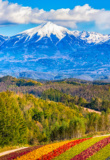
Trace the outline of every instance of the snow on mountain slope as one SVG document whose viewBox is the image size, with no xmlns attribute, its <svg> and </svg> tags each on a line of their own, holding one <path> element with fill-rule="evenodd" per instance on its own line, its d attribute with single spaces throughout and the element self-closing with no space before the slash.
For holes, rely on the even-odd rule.
<svg viewBox="0 0 110 160">
<path fill-rule="evenodd" d="M 60 40 L 66 36 L 66 34 L 73 34 L 72 31 L 70 31 L 67 29 L 63 27 L 62 27 L 50 22 L 48 22 L 39 26 L 25 31 L 20 33 L 21 34 L 25 34 L 29 36 L 31 38 L 36 34 L 41 37 L 38 39 L 41 39 L 43 37 L 49 37 L 49 39 L 52 34 L 54 35 Z"/>
<path fill-rule="evenodd" d="M 50 39 L 51 41 L 52 37 L 50 36 L 54 35 L 57 39 L 57 42 L 61 40 L 67 35 L 72 35 L 81 40 L 83 40 L 87 42 L 89 44 L 96 44 L 103 43 L 109 40 L 110 40 L 110 35 L 104 35 L 99 33 L 91 32 L 81 31 L 83 32 L 79 31 L 71 31 L 66 28 L 65 28 L 61 26 L 59 26 L 51 22 L 46 22 L 48 23 L 41 24 L 40 26 L 30 29 L 29 29 L 18 34 L 8 38 L 8 37 L 0 35 L 0 44 L 6 40 L 11 41 L 9 40 L 13 41 L 13 45 L 18 44 L 20 43 L 18 42 L 20 42 L 24 43 L 29 41 L 30 40 L 34 37 L 34 41 L 37 42 L 43 38 L 46 37 Z M 54 40 L 53 43 L 55 42 Z"/>
<path fill-rule="evenodd" d="M 9 37 L 5 40 L 4 37 L 1 37 L 0 41 L 3 42 L 0 46 L 0 65 L 1 63 L 0 71 L 3 75 L 8 74 L 23 77 L 47 79 L 59 78 L 72 77 L 79 76 L 84 78 L 87 77 L 94 79 L 100 76 L 110 76 L 110 35 L 103 35 L 98 33 L 92 32 L 88 32 L 70 31 L 65 28 L 49 22 L 39 26 L 25 31 L 13 36 Z"/>
<path fill-rule="evenodd" d="M 31 39 L 36 33 L 39 37 L 40 36 L 38 40 L 36 41 L 38 41 L 44 37 L 52 38 L 51 37 L 51 35 L 55 35 L 59 40 L 63 39 L 67 34 L 75 36 L 75 37 L 85 41 L 90 44 L 92 43 L 96 44 L 105 42 L 109 40 L 110 39 L 110 35 L 104 35 L 99 33 L 91 32 L 81 31 L 83 32 L 79 31 L 71 31 L 66 28 L 59 26 L 51 22 L 46 22 L 48 23 L 45 23 L 37 27 L 27 30 L 23 32 L 19 33 L 19 35 L 28 35 L 27 39 L 25 40 L 27 40 Z"/>
<path fill-rule="evenodd" d="M 13 40 L 15 46 L 15 44 L 17 44 L 22 41 L 22 43 L 25 43 L 33 39 L 34 39 L 34 42 L 38 42 L 40 40 L 45 37 L 49 38 L 49 39 L 54 42 L 52 43 L 57 43 L 63 39 L 67 35 L 71 35 L 79 39 L 79 40 L 83 40 L 89 44 L 96 44 L 105 42 L 109 40 L 110 40 L 110 35 L 104 35 L 99 33 L 91 32 L 81 31 L 83 32 L 79 31 L 71 31 L 66 28 L 65 28 L 61 26 L 59 26 L 51 22 L 46 22 L 48 23 L 41 24 L 40 26 L 30 29 L 29 29 L 18 34 L 14 36 L 10 37 L 10 40 Z M 55 41 L 52 40 L 52 35 L 56 37 L 58 39 Z"/>
<path fill-rule="evenodd" d="M 94 32 L 90 32 L 82 31 L 84 32 L 77 31 L 73 31 L 73 35 L 76 37 L 86 41 L 86 42 L 90 44 L 91 43 L 95 43 L 96 44 L 105 42 L 109 40 L 110 39 L 110 35 L 105 35 L 98 33 Z"/>
</svg>

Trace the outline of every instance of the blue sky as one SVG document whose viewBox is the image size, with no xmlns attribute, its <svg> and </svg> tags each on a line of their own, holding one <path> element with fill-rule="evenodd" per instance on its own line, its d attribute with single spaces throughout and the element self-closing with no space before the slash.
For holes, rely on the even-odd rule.
<svg viewBox="0 0 110 160">
<path fill-rule="evenodd" d="M 79 5 L 83 5 L 88 4 L 92 7 L 96 9 L 100 9 L 105 8 L 106 10 L 110 10 L 110 1 L 108 0 L 9 0 L 9 2 L 16 3 L 20 4 L 24 6 L 29 6 L 33 8 L 37 8 L 46 10 L 47 11 L 51 10 L 49 9 L 54 9 L 67 8 L 73 9 L 75 6 Z"/>
<path fill-rule="evenodd" d="M 35 27 L 44 22 L 51 21 L 57 24 L 68 28 L 72 30 L 82 30 L 98 32 L 106 34 L 110 34 L 110 1 L 108 0 L 101 1 L 97 0 L 10 0 L 8 1 L 0 0 L 0 14 L 1 12 L 0 16 L 0 34 L 7 35 L 11 36 L 12 35 L 16 34 L 22 31 L 30 28 Z"/>
</svg>

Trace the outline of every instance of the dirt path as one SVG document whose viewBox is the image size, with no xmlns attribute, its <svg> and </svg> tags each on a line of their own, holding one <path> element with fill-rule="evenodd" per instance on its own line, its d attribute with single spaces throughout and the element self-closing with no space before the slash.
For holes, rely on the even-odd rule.
<svg viewBox="0 0 110 160">
<path fill-rule="evenodd" d="M 0 153 L 0 157 L 11 153 L 16 151 L 21 150 L 29 147 L 21 147 L 21 148 L 10 150 L 3 152 Z"/>
<path fill-rule="evenodd" d="M 101 112 L 99 111 L 95 111 L 95 110 L 83 107 L 82 107 L 85 111 L 99 113 L 97 114 L 101 114 Z"/>
<path fill-rule="evenodd" d="M 103 135 L 98 135 L 93 137 L 93 138 L 98 137 L 106 136 L 110 136 L 110 134 L 107 134 Z"/>
<path fill-rule="evenodd" d="M 16 158 L 26 154 L 33 151 L 34 150 L 35 150 L 44 146 L 45 145 L 38 145 L 38 146 L 24 147 L 17 149 L 12 150 L 4 152 L 4 154 L 3 152 L 1 157 L 0 155 L 0 160 L 11 160 L 16 159 Z"/>
</svg>

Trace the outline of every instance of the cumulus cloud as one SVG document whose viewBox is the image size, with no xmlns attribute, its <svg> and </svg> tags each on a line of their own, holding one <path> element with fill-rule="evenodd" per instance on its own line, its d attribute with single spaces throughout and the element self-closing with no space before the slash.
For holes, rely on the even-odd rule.
<svg viewBox="0 0 110 160">
<path fill-rule="evenodd" d="M 38 8 L 33 9 L 30 7 L 24 7 L 15 3 L 9 3 L 8 1 L 4 1 L 0 0 L 0 25 L 11 23 L 23 24 L 34 23 L 39 24 L 47 21 L 51 21 L 55 23 L 66 27 L 73 28 L 77 28 L 77 24 L 83 22 L 94 22 L 98 28 L 99 27 L 101 29 L 106 29 L 110 28 L 110 20 L 109 22 L 110 16 L 110 11 L 107 11 L 103 9 L 100 10 L 92 8 L 87 4 L 86 4 L 83 6 L 77 6 L 71 10 L 69 8 L 67 9 L 60 9 L 56 10 L 44 11 L 43 9 L 39 10 Z"/>
</svg>

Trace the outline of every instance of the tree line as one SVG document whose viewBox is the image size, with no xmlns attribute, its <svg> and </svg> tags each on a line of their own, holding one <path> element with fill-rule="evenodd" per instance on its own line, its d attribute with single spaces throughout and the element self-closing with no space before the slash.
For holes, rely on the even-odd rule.
<svg viewBox="0 0 110 160">
<path fill-rule="evenodd" d="M 57 101 L 59 102 L 50 101 L 48 97 L 46 97 L 44 101 L 43 96 L 42 94 L 42 98 L 36 98 L 34 95 L 30 94 L 16 93 L 11 91 L 7 91 L 5 92 L 1 92 L 0 95 L 0 146 L 10 145 L 25 144 L 36 144 L 44 142 L 48 142 L 56 140 L 61 140 L 73 138 L 75 137 L 78 138 L 86 134 L 93 132 L 104 131 L 110 131 L 110 119 L 109 114 L 108 112 L 104 112 L 103 111 L 101 115 L 94 113 L 90 113 L 85 111 L 81 108 L 77 106 L 75 101 L 73 104 L 73 99 L 74 98 L 69 95 L 63 95 L 63 98 L 58 91 L 54 93 L 59 95 L 56 99 L 56 95 L 53 100 Z M 78 98 L 78 103 L 82 103 L 83 102 L 79 99 Z M 76 100 L 77 102 L 77 98 L 76 96 Z M 62 98 L 62 102 L 60 102 L 61 100 Z M 54 96 L 53 94 L 52 97 Z M 64 98 L 67 97 L 69 98 Z"/>
</svg>

